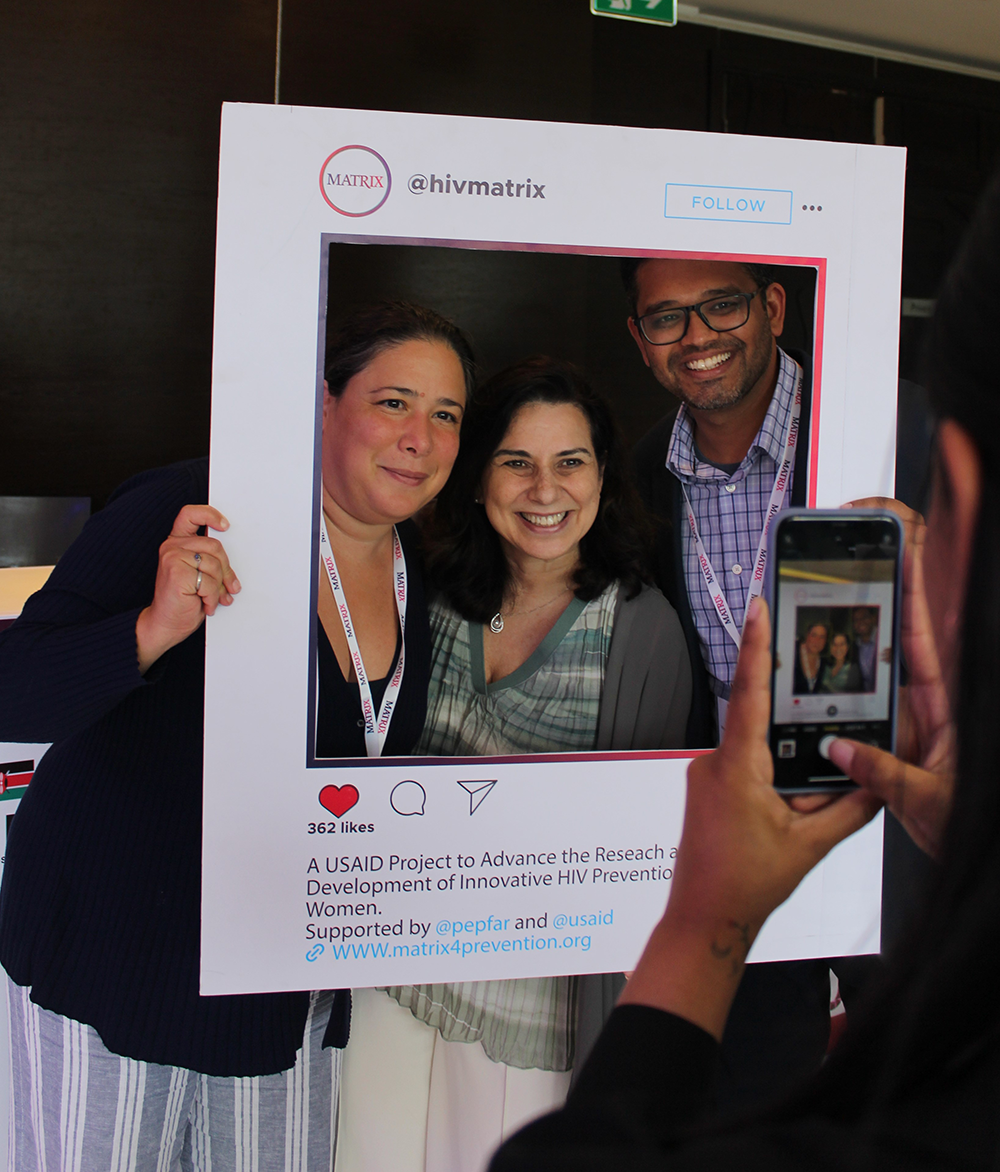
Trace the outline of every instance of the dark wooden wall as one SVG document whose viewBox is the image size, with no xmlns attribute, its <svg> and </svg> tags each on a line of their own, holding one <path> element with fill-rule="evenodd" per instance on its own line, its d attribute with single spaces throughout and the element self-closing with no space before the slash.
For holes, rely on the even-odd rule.
<svg viewBox="0 0 1000 1172">
<path fill-rule="evenodd" d="M 5 0 L 0 15 L 0 494 L 91 495 L 98 506 L 114 485 L 136 470 L 207 451 L 216 162 L 220 102 L 272 100 L 277 0 L 145 0 L 139 5 L 112 0 Z M 671 127 L 873 142 L 875 98 L 884 97 L 886 141 L 910 147 L 903 292 L 930 298 L 993 161 L 1000 136 L 1000 87 L 994 83 L 688 25 L 667 29 L 591 17 L 585 0 L 508 0 L 502 5 L 440 0 L 434 5 L 359 5 L 333 0 L 285 0 L 281 98 L 285 102 Z M 921 322 L 906 319 L 902 339 L 902 373 L 914 375 Z M 656 406 L 649 386 L 629 425 L 636 429 Z"/>
<path fill-rule="evenodd" d="M 7 1 L 0 17 L 0 155 L 0 494 L 91 495 L 97 504 L 121 479 L 136 470 L 206 451 L 209 405 L 215 200 L 220 102 L 228 97 L 267 102 L 273 95 L 275 0 L 144 0 L 140 5 L 113 0 L 42 0 L 26 5 Z"/>
</svg>

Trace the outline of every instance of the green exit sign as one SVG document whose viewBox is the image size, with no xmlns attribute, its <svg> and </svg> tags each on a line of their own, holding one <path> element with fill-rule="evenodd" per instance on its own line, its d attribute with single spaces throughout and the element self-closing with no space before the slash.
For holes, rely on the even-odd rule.
<svg viewBox="0 0 1000 1172">
<path fill-rule="evenodd" d="M 677 21 L 677 0 L 590 0 L 590 10 L 594 14 L 658 24 L 675 25 Z"/>
</svg>

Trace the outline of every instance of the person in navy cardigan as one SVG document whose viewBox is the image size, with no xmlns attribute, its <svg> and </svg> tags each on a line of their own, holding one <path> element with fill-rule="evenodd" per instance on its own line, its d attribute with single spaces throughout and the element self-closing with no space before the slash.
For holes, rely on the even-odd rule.
<svg viewBox="0 0 1000 1172">
<path fill-rule="evenodd" d="M 0 739 L 54 743 L 40 763 L 10 829 L 0 904 L 0 961 L 8 975 L 12 1019 L 14 1168 L 82 1167 L 174 1168 L 182 1153 L 197 1166 L 284 1168 L 289 1150 L 302 1170 L 329 1169 L 335 1140 L 340 1050 L 348 1037 L 349 995 L 297 992 L 199 997 L 201 801 L 205 619 L 237 601 L 241 586 L 219 539 L 229 522 L 208 504 L 208 461 L 194 460 L 133 477 L 92 519 L 17 621 L 0 636 Z M 356 314 L 333 340 L 324 419 L 323 505 L 363 655 L 378 663 L 379 607 L 354 600 L 381 568 L 393 626 L 392 533 L 396 526 L 408 562 L 409 592 L 403 679 L 387 742 L 389 752 L 407 753 L 423 725 L 429 658 L 429 632 L 414 528 L 406 519 L 439 491 L 456 456 L 462 409 L 471 383 L 473 358 L 462 333 L 434 312 L 399 303 Z M 333 680 L 341 708 L 330 717 L 351 734 L 335 740 L 340 754 L 365 753 L 357 685 Z M 351 553 L 351 526 L 373 556 L 368 566 Z M 338 631 L 329 639 L 338 665 Z M 381 638 L 392 653 L 396 633 Z"/>
</svg>

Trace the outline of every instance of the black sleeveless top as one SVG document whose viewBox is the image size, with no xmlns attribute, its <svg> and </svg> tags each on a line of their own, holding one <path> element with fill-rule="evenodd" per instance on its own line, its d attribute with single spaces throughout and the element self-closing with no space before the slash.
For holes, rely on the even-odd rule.
<svg viewBox="0 0 1000 1172">
<path fill-rule="evenodd" d="M 425 718 L 431 647 L 426 598 L 419 553 L 419 533 L 411 521 L 396 526 L 406 561 L 407 581 L 407 604 L 405 630 L 405 661 L 402 683 L 383 749 L 383 756 L 407 755 L 411 752 L 422 730 Z M 360 693 L 357 682 L 345 679 L 322 624 L 317 621 L 319 687 L 318 691 L 315 753 L 317 760 L 366 756 Z M 380 707 L 391 672 L 381 681 L 369 681 L 376 710 Z M 398 661 L 400 640 L 397 632 L 397 648 L 392 669 Z"/>
</svg>

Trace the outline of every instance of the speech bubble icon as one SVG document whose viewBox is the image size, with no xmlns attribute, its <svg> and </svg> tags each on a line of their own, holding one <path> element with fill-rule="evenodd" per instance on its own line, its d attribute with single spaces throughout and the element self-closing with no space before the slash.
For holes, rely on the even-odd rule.
<svg viewBox="0 0 1000 1172">
<path fill-rule="evenodd" d="M 415 781 L 406 780 L 397 784 L 390 793 L 390 805 L 395 812 L 403 816 L 418 815 L 423 815 L 425 811 L 426 793 L 422 785 Z"/>
</svg>

